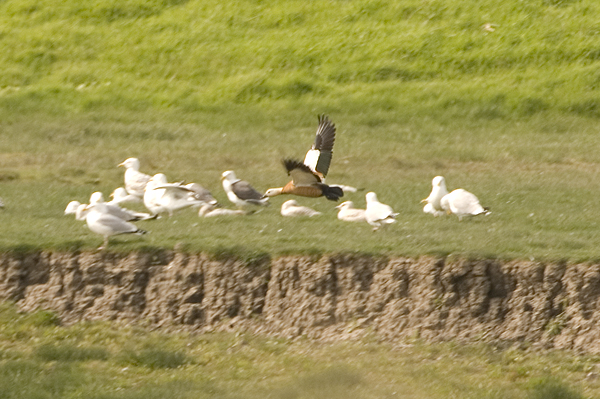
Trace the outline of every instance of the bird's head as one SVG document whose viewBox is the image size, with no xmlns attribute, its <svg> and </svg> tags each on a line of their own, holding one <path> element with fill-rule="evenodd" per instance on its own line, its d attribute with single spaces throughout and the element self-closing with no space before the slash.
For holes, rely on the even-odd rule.
<svg viewBox="0 0 600 399">
<path fill-rule="evenodd" d="M 281 194 L 283 189 L 281 188 L 271 188 L 266 191 L 262 198 L 265 198 L 277 196 Z"/>
<path fill-rule="evenodd" d="M 138 159 L 136 158 L 129 158 L 127 159 L 118 165 L 120 167 L 125 167 L 126 169 L 130 169 L 139 170 L 139 168 L 140 164 Z"/>
<path fill-rule="evenodd" d="M 227 180 L 231 182 L 235 181 L 237 179 L 235 174 L 234 171 L 230 170 L 223 172 L 221 177 L 221 181 L 226 180 Z"/>
<path fill-rule="evenodd" d="M 433 178 L 432 182 L 432 186 L 436 187 L 437 186 L 439 187 L 444 186 L 445 188 L 445 180 L 443 176 L 437 176 Z"/>
<path fill-rule="evenodd" d="M 378 202 L 378 200 L 376 194 L 377 193 L 372 192 L 368 192 L 365 197 L 366 197 L 366 201 L 367 203 L 372 202 Z"/>
<path fill-rule="evenodd" d="M 351 201 L 347 201 L 343 202 L 334 208 L 339 209 L 348 209 L 353 207 L 353 202 Z"/>
<path fill-rule="evenodd" d="M 90 204 L 93 204 L 100 203 L 104 202 L 103 194 L 100 192 L 94 192 L 90 197 Z"/>
</svg>

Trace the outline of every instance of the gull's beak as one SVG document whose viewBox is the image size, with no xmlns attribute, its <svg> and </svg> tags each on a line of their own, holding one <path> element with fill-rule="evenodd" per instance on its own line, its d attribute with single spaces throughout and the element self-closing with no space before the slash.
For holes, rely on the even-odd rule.
<svg viewBox="0 0 600 399">
<path fill-rule="evenodd" d="M 226 178 L 224 176 L 221 176 L 220 180 L 222 181 Z"/>
<path fill-rule="evenodd" d="M 122 163 L 118 164 L 118 167 L 124 167 L 125 166 L 123 161 Z"/>
<path fill-rule="evenodd" d="M 423 203 L 427 202 L 427 198 L 423 199 L 419 202 L 421 203 Z"/>
</svg>

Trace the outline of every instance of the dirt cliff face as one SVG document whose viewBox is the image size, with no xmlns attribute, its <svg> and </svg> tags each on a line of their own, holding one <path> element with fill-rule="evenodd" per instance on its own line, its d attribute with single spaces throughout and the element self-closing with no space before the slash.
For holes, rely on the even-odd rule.
<svg viewBox="0 0 600 399">
<path fill-rule="evenodd" d="M 429 341 L 452 340 L 464 341 L 499 340 L 528 342 L 536 345 L 600 353 L 600 314 L 598 307 L 600 292 L 600 264 L 543 263 L 523 261 L 472 260 L 449 257 L 393 258 L 348 255 L 267 257 L 249 262 L 233 259 L 215 259 L 206 255 L 166 251 L 154 253 L 113 254 L 109 253 L 61 253 L 0 254 L 0 299 L 16 301 L 22 310 L 27 311 L 43 308 L 57 311 L 65 324 L 85 320 L 113 320 L 169 329 L 185 328 L 199 330 L 226 329 L 242 329 L 291 337 L 302 335 L 320 339 L 353 338 L 368 333 L 390 341 L 419 337 Z"/>
</svg>

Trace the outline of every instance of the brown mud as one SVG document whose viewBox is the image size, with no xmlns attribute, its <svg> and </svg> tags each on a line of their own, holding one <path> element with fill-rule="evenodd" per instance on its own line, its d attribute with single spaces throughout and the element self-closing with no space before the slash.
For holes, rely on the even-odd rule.
<svg viewBox="0 0 600 399">
<path fill-rule="evenodd" d="M 600 353 L 600 264 L 569 264 L 565 262 L 505 261 L 486 259 L 473 260 L 450 257 L 392 258 L 361 255 L 345 255 L 264 257 L 248 261 L 172 251 L 149 253 L 138 252 L 126 254 L 83 252 L 79 253 L 38 252 L 34 253 L 7 253 L 0 255 L 0 299 L 15 301 L 23 312 L 41 308 L 56 311 L 65 325 L 85 320 L 112 320 L 168 330 L 184 329 L 197 331 L 242 330 L 288 337 L 304 336 L 324 340 L 357 338 L 367 334 L 385 341 L 401 341 L 419 338 L 426 341 L 493 342 L 520 342 L 547 348 L 558 348 Z"/>
</svg>

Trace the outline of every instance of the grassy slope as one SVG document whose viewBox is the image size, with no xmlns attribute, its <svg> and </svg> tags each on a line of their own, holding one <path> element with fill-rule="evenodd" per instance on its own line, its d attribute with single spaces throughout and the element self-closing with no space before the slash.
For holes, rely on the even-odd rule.
<svg viewBox="0 0 600 399">
<path fill-rule="evenodd" d="M 85 201 L 93 190 L 110 191 L 121 184 L 122 174 L 114 165 L 129 156 L 139 156 L 147 173 L 165 172 L 172 180 L 199 181 L 225 203 L 218 176 L 229 168 L 261 190 L 287 182 L 278 160 L 284 156 L 303 156 L 313 137 L 317 113 L 327 112 L 338 125 L 339 134 L 329 180 L 375 190 L 381 199 L 400 212 L 399 222 L 387 231 L 372 235 L 368 226 L 338 223 L 332 204 L 320 199 L 301 201 L 327 213 L 319 220 L 283 220 L 278 216 L 279 198 L 269 210 L 245 219 L 222 221 L 196 219 L 191 211 L 166 219 L 139 224 L 152 232 L 147 238 L 116 238 L 115 250 L 185 243 L 190 249 L 216 251 L 233 247 L 273 253 L 290 252 L 355 251 L 412 255 L 455 252 L 506 257 L 596 259 L 600 215 L 595 211 L 597 199 L 596 177 L 599 169 L 597 119 L 600 113 L 598 61 L 600 57 L 599 5 L 592 0 L 522 2 L 518 1 L 404 2 L 343 1 L 321 2 L 191 1 L 0 1 L 0 192 L 8 206 L 2 215 L 0 247 L 29 246 L 60 248 L 92 247 L 100 241 L 79 224 L 60 215 L 69 199 Z M 422 213 L 418 201 L 428 195 L 432 176 L 444 174 L 450 188 L 464 187 L 476 193 L 495 212 L 488 218 L 459 224 L 453 218 L 435 219 Z M 362 207 L 363 193 L 347 196 Z M 481 28 L 492 23 L 493 33 Z"/>
<path fill-rule="evenodd" d="M 82 323 L 69 327 L 58 327 L 52 314 L 40 311 L 29 315 L 18 314 L 12 305 L 0 305 L 0 388 L 4 398 L 90 398 L 259 398 L 449 398 L 517 398 L 538 399 L 600 397 L 600 383 L 597 378 L 585 378 L 588 373 L 597 374 L 598 357 L 578 355 L 562 352 L 541 353 L 522 348 L 502 348 L 484 345 L 459 346 L 451 344 L 425 346 L 419 343 L 395 347 L 368 339 L 358 342 L 343 342 L 320 344 L 301 339 L 293 341 L 238 334 L 167 334 L 123 327 L 116 329 L 109 323 Z"/>
</svg>

